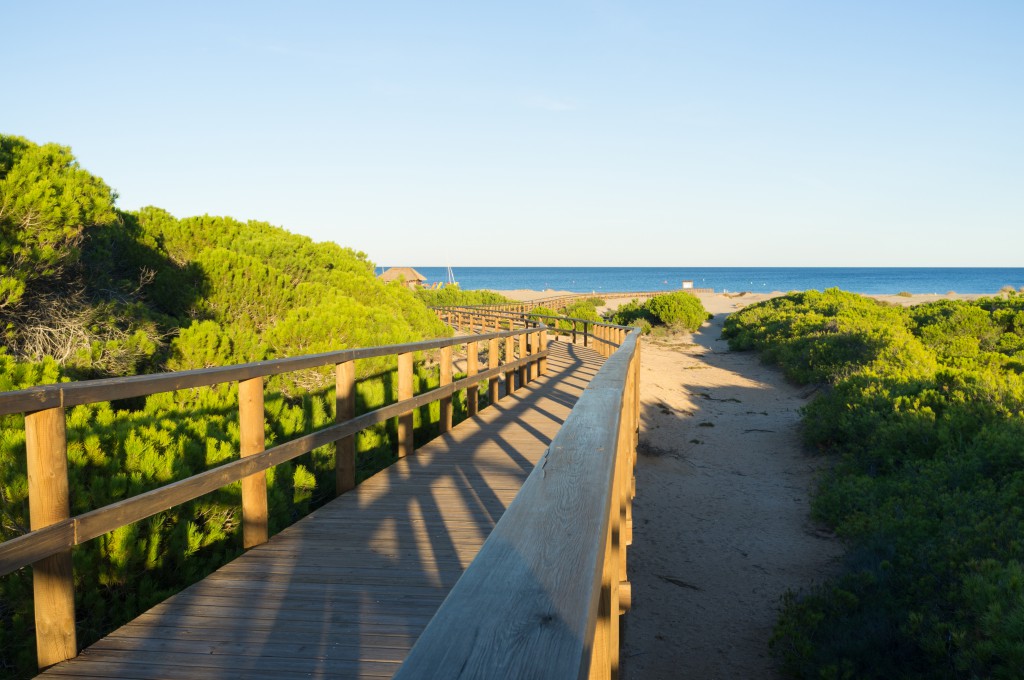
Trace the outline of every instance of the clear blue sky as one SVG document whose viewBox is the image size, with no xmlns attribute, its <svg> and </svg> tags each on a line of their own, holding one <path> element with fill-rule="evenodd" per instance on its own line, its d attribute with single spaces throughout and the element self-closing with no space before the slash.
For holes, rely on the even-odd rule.
<svg viewBox="0 0 1024 680">
<path fill-rule="evenodd" d="M 157 205 L 180 217 L 206 213 L 269 221 L 297 232 L 364 250 L 376 263 L 421 265 L 796 266 L 1022 266 L 1024 260 L 1024 0 L 886 1 L 444 2 L 39 2 L 5 2 L 0 131 L 71 146 L 82 164 L 119 191 L 121 208 Z"/>
</svg>

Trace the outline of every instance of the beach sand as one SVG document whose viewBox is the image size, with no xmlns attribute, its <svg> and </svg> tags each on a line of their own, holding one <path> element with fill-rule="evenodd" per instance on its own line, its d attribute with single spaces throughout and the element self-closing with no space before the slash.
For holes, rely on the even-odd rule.
<svg viewBox="0 0 1024 680">
<path fill-rule="evenodd" d="M 708 311 L 713 314 L 728 313 L 754 303 L 787 294 L 781 290 L 768 293 L 739 292 L 735 293 L 693 293 L 700 299 Z M 960 294 L 952 292 L 945 294 L 914 294 L 907 296 L 897 294 L 871 295 L 866 296 L 882 301 L 903 306 L 909 306 L 944 299 L 972 300 L 987 296 L 980 294 Z M 494 291 L 516 301 L 531 301 L 550 297 L 579 294 L 569 291 L 515 289 Z M 616 308 L 622 304 L 630 301 L 631 297 L 609 293 L 601 295 L 607 304 L 599 308 L 599 312 Z M 998 295 L 997 291 L 987 295 Z"/>
<path fill-rule="evenodd" d="M 641 427 L 634 512 L 634 541 L 628 552 L 628 571 L 633 593 L 633 608 L 625 617 L 622 654 L 623 679 L 670 678 L 777 678 L 768 644 L 783 593 L 806 588 L 835 573 L 843 547 L 826 529 L 811 522 L 809 504 L 817 473 L 828 461 L 805 452 L 799 434 L 800 408 L 813 398 L 814 388 L 790 384 L 777 369 L 763 365 L 753 352 L 731 352 L 721 337 L 722 323 L 736 301 L 719 297 L 711 307 L 717 316 L 697 333 L 645 338 L 641 366 Z"/>
</svg>

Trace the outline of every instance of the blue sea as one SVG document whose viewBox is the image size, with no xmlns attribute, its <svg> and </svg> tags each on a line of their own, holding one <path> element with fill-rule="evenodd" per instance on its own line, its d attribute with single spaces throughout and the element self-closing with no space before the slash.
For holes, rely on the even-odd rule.
<svg viewBox="0 0 1024 680">
<path fill-rule="evenodd" d="M 894 294 L 899 292 L 944 294 L 951 291 L 958 293 L 993 294 L 1008 284 L 1019 290 L 1024 284 L 1024 268 L 822 268 L 654 267 L 454 267 L 455 279 L 463 290 L 489 289 L 498 290 L 526 289 L 605 293 L 680 289 L 683 280 L 692 280 L 696 288 L 711 288 L 718 292 L 763 292 L 837 288 L 865 294 Z M 428 284 L 447 281 L 447 267 L 414 267 L 428 279 Z"/>
</svg>

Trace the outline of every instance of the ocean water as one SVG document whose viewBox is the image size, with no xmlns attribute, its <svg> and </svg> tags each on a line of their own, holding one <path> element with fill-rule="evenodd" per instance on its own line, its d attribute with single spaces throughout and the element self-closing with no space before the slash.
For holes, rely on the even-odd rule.
<svg viewBox="0 0 1024 680">
<path fill-rule="evenodd" d="M 718 292 L 763 292 L 837 288 L 865 294 L 894 294 L 899 292 L 944 294 L 948 292 L 991 294 L 1008 285 L 1018 289 L 1024 286 L 1024 268 L 789 268 L 678 267 L 670 268 L 646 267 L 466 267 L 454 269 L 455 279 L 464 290 L 488 289 L 501 290 L 526 289 L 601 293 L 680 289 L 683 280 L 692 280 L 697 288 L 711 288 Z M 415 267 L 428 279 L 428 284 L 447 281 L 447 267 L 427 267 Z"/>
</svg>

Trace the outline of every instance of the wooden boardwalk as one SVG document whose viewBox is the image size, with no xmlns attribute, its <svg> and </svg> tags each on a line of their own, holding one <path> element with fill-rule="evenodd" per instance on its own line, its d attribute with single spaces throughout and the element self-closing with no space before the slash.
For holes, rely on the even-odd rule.
<svg viewBox="0 0 1024 680">
<path fill-rule="evenodd" d="M 45 675 L 106 678 L 390 678 L 534 467 L 603 359 L 591 349 L 555 341 L 550 344 L 549 373 L 463 423 L 276 536 L 83 651 L 78 657 L 52 667 Z"/>
</svg>

